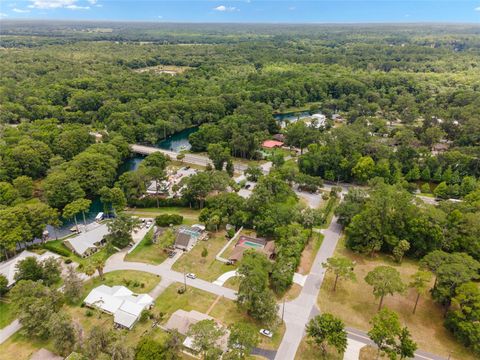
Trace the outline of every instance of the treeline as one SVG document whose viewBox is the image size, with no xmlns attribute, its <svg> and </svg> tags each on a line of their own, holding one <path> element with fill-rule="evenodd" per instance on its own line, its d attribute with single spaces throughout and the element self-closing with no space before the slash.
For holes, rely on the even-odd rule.
<svg viewBox="0 0 480 360">
<path fill-rule="evenodd" d="M 374 187 L 368 192 L 356 189 L 350 191 L 345 197 L 345 201 L 335 210 L 340 223 L 345 226 L 347 237 L 346 244 L 350 249 L 372 255 L 378 252 L 384 252 L 393 256 L 400 251 L 405 255 L 415 258 L 420 258 L 435 250 L 442 250 L 448 252 L 463 252 L 468 254 L 476 260 L 480 260 L 480 224 L 478 220 L 480 216 L 480 190 L 471 193 L 461 202 L 443 201 L 437 206 L 428 205 L 419 200 L 415 201 L 414 197 L 398 185 L 389 185 L 384 183 L 383 179 L 376 179 L 370 184 Z"/>
</svg>

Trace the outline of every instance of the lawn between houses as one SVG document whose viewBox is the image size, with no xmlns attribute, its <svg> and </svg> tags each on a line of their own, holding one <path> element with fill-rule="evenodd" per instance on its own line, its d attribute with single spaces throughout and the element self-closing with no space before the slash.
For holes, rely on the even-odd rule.
<svg viewBox="0 0 480 360">
<path fill-rule="evenodd" d="M 172 269 L 180 272 L 195 273 L 200 278 L 209 281 L 214 281 L 223 273 L 237 269 L 238 264 L 232 265 L 228 265 L 217 260 L 215 258 L 217 254 L 226 243 L 229 240 L 225 237 L 226 231 L 218 231 L 210 234 L 210 238 L 205 241 L 199 241 L 192 250 L 182 255 L 182 257 L 174 264 Z M 207 249 L 207 255 L 202 257 L 203 248 Z"/>
<path fill-rule="evenodd" d="M 163 235 L 159 237 L 158 241 L 155 243 L 151 243 L 153 236 L 153 226 L 141 241 L 132 252 L 126 255 L 125 261 L 135 262 L 139 262 L 151 264 L 158 265 L 167 259 L 168 255 L 163 244 Z"/>
<path fill-rule="evenodd" d="M 198 218 L 200 211 L 196 209 L 192 209 L 184 207 L 161 207 L 157 208 L 130 208 L 125 211 L 129 214 L 140 217 L 148 217 L 153 218 L 159 215 L 166 214 L 177 214 L 183 216 L 184 220 L 182 224 L 191 225 L 198 223 Z"/>
<path fill-rule="evenodd" d="M 263 327 L 247 315 L 240 311 L 234 301 L 221 297 L 218 300 L 216 295 L 192 287 L 187 285 L 187 291 L 181 295 L 176 291 L 184 285 L 181 283 L 175 283 L 166 288 L 158 298 L 155 303 L 154 311 L 163 314 L 162 323 L 166 323 L 172 314 L 177 310 L 181 309 L 186 311 L 195 310 L 202 313 L 206 313 L 227 326 L 240 322 L 245 322 L 253 325 L 258 331 Z M 272 339 L 259 335 L 260 342 L 259 347 L 267 349 L 277 349 L 283 337 L 285 330 L 284 324 L 280 324 L 274 331 L 274 335 Z"/>
<path fill-rule="evenodd" d="M 103 284 L 110 286 L 119 285 L 125 286 L 135 293 L 147 293 L 153 289 L 161 280 L 159 276 L 139 271 L 117 271 L 106 273 L 103 280 L 97 276 L 85 282 L 80 302 L 72 305 L 64 304 L 64 310 L 72 317 L 73 321 L 78 323 L 82 326 L 83 330 L 88 332 L 94 325 L 98 325 L 107 329 L 113 329 L 113 316 L 104 313 L 100 311 L 81 306 L 83 300 L 93 288 Z M 0 344 L 0 358 L 3 360 L 28 360 L 33 353 L 41 348 L 45 348 L 55 353 L 52 341 L 43 341 L 26 337 L 20 332 L 15 334 L 2 344 Z M 165 335 L 164 331 L 158 328 L 152 329 L 152 321 L 148 319 L 145 323 L 138 322 L 131 331 L 121 330 L 125 335 L 125 341 L 127 345 L 135 347 L 142 337 L 149 333 L 152 337 L 160 339 Z"/>
<path fill-rule="evenodd" d="M 356 262 L 355 271 L 357 282 L 339 280 L 336 292 L 332 292 L 334 277 L 331 273 L 327 273 L 318 298 L 318 304 L 323 313 L 330 313 L 342 319 L 347 326 L 366 331 L 370 330 L 371 326 L 369 322 L 377 312 L 378 300 L 373 296 L 372 288 L 363 280 L 367 273 L 378 266 L 386 265 L 394 267 L 400 272 L 403 281 L 406 285 L 411 281 L 410 276 L 418 270 L 418 262 L 407 259 L 400 265 L 383 254 L 372 258 L 353 252 L 345 248 L 345 239 L 342 237 L 335 252 L 335 256 L 347 257 Z M 413 289 L 409 289 L 403 294 L 397 294 L 393 296 L 386 296 L 384 300 L 384 307 L 399 313 L 401 323 L 407 326 L 418 345 L 419 349 L 446 357 L 450 354 L 452 359 L 472 360 L 476 357 L 459 343 L 444 326 L 443 308 L 434 302 L 429 294 L 421 296 L 417 309 L 416 314 L 412 314 L 416 294 Z"/>
</svg>

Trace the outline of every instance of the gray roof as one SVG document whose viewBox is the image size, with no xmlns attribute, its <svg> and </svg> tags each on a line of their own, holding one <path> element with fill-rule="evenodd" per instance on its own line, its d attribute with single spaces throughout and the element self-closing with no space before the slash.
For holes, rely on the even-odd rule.
<svg viewBox="0 0 480 360">
<path fill-rule="evenodd" d="M 105 236 L 109 233 L 108 228 L 106 224 L 100 224 L 91 230 L 87 231 L 69 239 L 65 240 L 76 253 L 82 256 L 88 249 L 97 247 Z"/>
</svg>

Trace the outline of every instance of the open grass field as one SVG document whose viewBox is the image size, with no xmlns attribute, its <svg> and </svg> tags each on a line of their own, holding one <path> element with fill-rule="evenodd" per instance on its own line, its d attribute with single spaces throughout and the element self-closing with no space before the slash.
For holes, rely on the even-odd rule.
<svg viewBox="0 0 480 360">
<path fill-rule="evenodd" d="M 348 326 L 367 331 L 371 328 L 369 320 L 376 314 L 379 300 L 374 297 L 372 289 L 364 280 L 365 275 L 377 266 L 386 265 L 394 267 L 400 272 L 403 282 L 409 284 L 410 276 L 417 271 L 418 267 L 416 261 L 404 260 L 400 266 L 384 255 L 371 258 L 352 252 L 345 248 L 345 242 L 342 238 L 334 255 L 348 257 L 356 262 L 355 270 L 357 281 L 339 281 L 336 292 L 332 291 L 334 278 L 332 274 L 327 274 L 319 295 L 318 304 L 322 312 L 332 313 L 342 319 Z M 410 289 L 404 294 L 399 294 L 385 297 L 384 306 L 398 313 L 402 323 L 408 327 L 412 334 L 413 339 L 417 342 L 419 349 L 447 357 L 451 353 L 452 359 L 472 360 L 476 358 L 458 342 L 454 338 L 452 334 L 444 328 L 443 309 L 433 301 L 429 295 L 420 298 L 416 314 L 412 314 L 416 293 Z"/>
<path fill-rule="evenodd" d="M 0 344 L 0 358 L 3 360 L 29 360 L 33 353 L 42 348 L 45 348 L 51 351 L 54 351 L 51 341 L 44 341 L 32 339 L 25 336 L 18 332 L 4 342 L 5 343 Z"/>
<path fill-rule="evenodd" d="M 159 241 L 153 244 L 149 244 L 149 237 L 153 237 L 153 227 L 132 252 L 126 255 L 125 261 L 135 262 L 139 262 L 157 265 L 162 263 L 168 256 L 167 252 L 164 251 L 164 247 L 162 243 L 162 237 L 160 237 Z"/>
<path fill-rule="evenodd" d="M 198 242 L 194 248 L 189 252 L 185 253 L 173 266 L 173 270 L 181 272 L 191 272 L 196 274 L 200 278 L 209 281 L 214 281 L 222 274 L 228 271 L 235 270 L 236 265 L 227 265 L 215 259 L 215 257 L 228 240 L 225 236 L 225 231 L 220 231 L 215 233 L 211 233 L 209 240 Z M 206 248 L 208 252 L 207 257 L 202 257 L 201 255 L 204 248 Z"/>
<path fill-rule="evenodd" d="M 177 214 L 183 216 L 184 218 L 183 224 L 190 225 L 198 223 L 198 216 L 201 211 L 193 209 L 182 207 L 161 207 L 159 208 L 137 208 L 133 209 L 131 208 L 126 211 L 129 214 L 141 217 L 148 217 L 153 218 L 159 215 L 164 214 Z"/>
<path fill-rule="evenodd" d="M 316 346 L 312 344 L 308 343 L 307 339 L 308 338 L 304 337 L 301 342 L 296 354 L 295 360 L 315 360 L 319 359 L 324 360 L 342 360 L 344 355 L 338 354 L 337 350 L 327 347 L 327 353 L 323 356 L 320 349 Z M 369 358 L 369 360 L 373 360 L 375 358 Z"/>
</svg>

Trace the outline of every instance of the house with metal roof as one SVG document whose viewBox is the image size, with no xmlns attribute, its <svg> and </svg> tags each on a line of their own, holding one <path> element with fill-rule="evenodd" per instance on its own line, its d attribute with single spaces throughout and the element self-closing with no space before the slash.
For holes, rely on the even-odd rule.
<svg viewBox="0 0 480 360">
<path fill-rule="evenodd" d="M 33 257 L 37 259 L 37 261 L 43 261 L 50 258 L 59 259 L 62 257 L 60 255 L 47 251 L 42 254 L 39 254 L 25 250 L 18 255 L 11 259 L 0 264 L 0 274 L 4 275 L 8 282 L 7 285 L 9 287 L 13 286 L 15 282 L 15 275 L 17 271 L 17 266 L 20 261 L 24 260 L 29 257 Z"/>
<path fill-rule="evenodd" d="M 127 288 L 123 286 L 116 286 L 110 287 L 106 285 L 100 285 L 92 290 L 85 299 L 84 302 L 86 306 L 99 309 L 114 316 L 114 323 L 122 328 L 131 329 L 140 317 L 143 310 L 148 309 L 153 305 L 154 300 L 149 294 L 135 294 Z"/>
<path fill-rule="evenodd" d="M 70 249 L 78 255 L 82 257 L 87 257 L 98 251 L 100 247 L 104 245 L 105 241 L 104 238 L 109 232 L 108 228 L 106 224 L 99 224 L 99 225 L 88 231 L 79 234 L 79 235 L 69 238 L 64 241 L 64 244 Z"/>
</svg>

